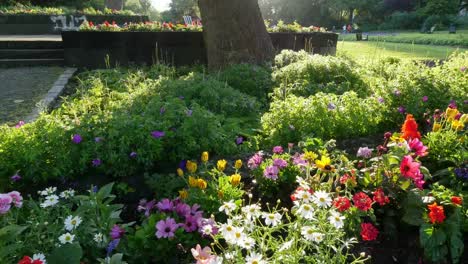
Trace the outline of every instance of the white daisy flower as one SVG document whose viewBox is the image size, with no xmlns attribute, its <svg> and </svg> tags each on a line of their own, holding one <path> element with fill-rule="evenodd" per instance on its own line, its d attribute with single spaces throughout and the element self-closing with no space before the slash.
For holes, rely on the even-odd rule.
<svg viewBox="0 0 468 264">
<path fill-rule="evenodd" d="M 55 194 L 55 193 L 57 189 L 56 187 L 49 187 L 44 190 L 43 191 L 39 191 L 38 193 L 43 196 L 48 196 L 54 194 Z"/>
<path fill-rule="evenodd" d="M 244 228 L 242 227 L 236 227 L 233 232 L 232 236 L 228 238 L 226 238 L 226 241 L 231 244 L 236 244 L 240 246 L 241 246 L 242 242 L 246 237 L 246 234 L 242 231 L 244 231 Z"/>
<path fill-rule="evenodd" d="M 255 222 L 253 221 L 246 221 L 243 223 L 243 227 L 249 232 L 251 232 L 255 229 L 256 225 L 255 227 Z"/>
<path fill-rule="evenodd" d="M 332 202 L 332 200 L 328 193 L 327 193 L 323 191 L 316 191 L 313 196 L 314 203 L 318 206 L 321 207 L 327 207 L 331 206 Z"/>
<path fill-rule="evenodd" d="M 235 253 L 233 252 L 226 252 L 224 255 L 225 259 L 232 260 L 230 259 L 234 259 Z"/>
<path fill-rule="evenodd" d="M 224 203 L 221 207 L 220 205 L 219 211 L 221 212 L 223 211 L 228 215 L 237 208 L 237 207 L 233 200 L 228 201 L 230 202 L 224 202 Z"/>
<path fill-rule="evenodd" d="M 205 225 L 201 228 L 202 234 L 207 236 L 211 235 L 213 230 L 212 229 L 212 225 L 208 224 L 209 225 Z"/>
<path fill-rule="evenodd" d="M 254 252 L 253 252 L 248 256 L 246 258 L 246 264 L 266 264 L 267 262 L 262 259 L 263 257 L 262 255 Z"/>
<path fill-rule="evenodd" d="M 60 197 L 67 199 L 73 197 L 75 194 L 75 190 L 71 189 L 67 190 L 66 190 L 60 193 Z"/>
<path fill-rule="evenodd" d="M 74 217 L 71 215 L 66 218 L 64 223 L 65 225 L 65 229 L 68 231 L 72 231 L 78 227 L 82 222 L 82 221 L 81 217 L 77 216 Z"/>
<path fill-rule="evenodd" d="M 260 210 L 261 210 L 260 206 L 256 204 L 253 204 L 248 206 L 242 207 L 241 211 L 245 214 L 247 219 L 252 220 L 258 218 L 261 214 Z"/>
<path fill-rule="evenodd" d="M 310 204 L 304 203 L 306 204 L 302 204 L 297 211 L 297 214 L 301 216 L 303 218 L 307 219 L 312 220 L 314 215 L 314 209 L 311 204 Z"/>
<path fill-rule="evenodd" d="M 102 233 L 97 233 L 99 234 L 95 234 L 93 240 L 97 243 L 102 243 L 104 238 Z"/>
<path fill-rule="evenodd" d="M 33 262 L 35 260 L 39 260 L 43 263 L 41 264 L 47 264 L 45 256 L 43 253 L 36 253 L 38 254 L 34 254 L 32 258 Z"/>
<path fill-rule="evenodd" d="M 222 224 L 219 230 L 219 231 L 226 240 L 229 236 L 229 238 L 233 236 L 234 236 L 234 232 L 236 228 L 232 223 L 232 222 L 229 218 L 228 223 L 224 224 Z"/>
<path fill-rule="evenodd" d="M 56 195 L 48 195 L 50 196 L 46 196 L 44 202 L 39 205 L 43 208 L 50 207 L 56 205 L 59 201 L 59 197 Z"/>
<path fill-rule="evenodd" d="M 301 228 L 301 233 L 304 237 L 307 240 L 311 240 L 313 239 L 312 234 L 314 233 L 314 229 L 310 226 L 305 226 Z"/>
<path fill-rule="evenodd" d="M 296 177 L 296 182 L 303 188 L 307 190 L 311 188 L 310 187 L 306 180 L 299 176 Z"/>
<path fill-rule="evenodd" d="M 75 235 L 73 235 L 69 233 L 64 233 L 66 234 L 61 235 L 59 238 L 60 243 L 63 244 L 69 243 L 71 244 L 73 242 Z"/>
<path fill-rule="evenodd" d="M 312 194 L 309 191 L 305 190 L 299 190 L 301 191 L 297 191 L 295 195 L 296 199 L 301 200 L 306 203 L 308 203 L 312 202 L 313 198 Z"/>
<path fill-rule="evenodd" d="M 342 228 L 344 226 L 344 222 L 345 216 L 340 215 L 338 212 L 334 211 L 332 211 L 331 214 L 332 215 L 328 217 L 328 219 L 333 226 L 338 229 Z"/>
<path fill-rule="evenodd" d="M 248 237 L 244 237 L 244 238 L 239 244 L 239 246 L 243 248 L 244 249 L 251 250 L 255 245 L 255 240 L 252 238 Z"/>
<path fill-rule="evenodd" d="M 262 217 L 266 220 L 265 221 L 266 225 L 276 226 L 281 222 L 282 216 L 281 214 L 277 213 L 264 213 Z"/>
<path fill-rule="evenodd" d="M 312 241 L 313 241 L 317 243 L 318 243 L 322 242 L 324 238 L 324 234 L 323 233 L 315 232 L 312 235 Z"/>
</svg>

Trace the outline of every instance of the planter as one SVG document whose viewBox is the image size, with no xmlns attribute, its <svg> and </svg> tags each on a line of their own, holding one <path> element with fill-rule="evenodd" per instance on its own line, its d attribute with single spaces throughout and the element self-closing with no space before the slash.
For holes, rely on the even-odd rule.
<svg viewBox="0 0 468 264">
<path fill-rule="evenodd" d="M 103 23 L 104 21 L 115 22 L 121 25 L 125 23 L 133 22 L 135 23 L 149 21 L 148 16 L 133 16 L 111 15 L 84 15 L 80 14 L 70 15 L 36 15 L 22 14 L 20 15 L 0 15 L 0 35 L 10 35 L 23 34 L 27 35 L 34 34 L 40 35 L 41 34 L 60 34 L 61 31 L 70 30 L 77 30 L 83 21 L 91 21 L 94 23 Z"/>
<path fill-rule="evenodd" d="M 149 65 L 159 61 L 177 66 L 199 64 L 207 64 L 206 51 L 202 32 L 85 32 L 63 31 L 62 36 L 65 55 L 65 62 L 68 66 L 92 68 L 102 68 L 110 64 L 110 66 L 120 65 L 124 66 L 133 64 L 142 65 Z M 270 35 L 274 46 L 278 52 L 284 49 L 301 50 L 306 50 L 315 54 L 332 55 L 336 54 L 337 35 L 333 33 L 323 33 L 316 32 L 312 33 L 271 33 Z"/>
</svg>

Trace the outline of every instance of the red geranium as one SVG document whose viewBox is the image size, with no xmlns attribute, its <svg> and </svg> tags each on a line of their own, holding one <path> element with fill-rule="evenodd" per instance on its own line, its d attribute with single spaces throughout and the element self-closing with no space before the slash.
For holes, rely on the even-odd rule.
<svg viewBox="0 0 468 264">
<path fill-rule="evenodd" d="M 453 204 L 458 205 L 462 205 L 462 201 L 463 202 L 461 197 L 456 196 L 452 196 L 454 197 L 451 197 L 451 200 Z"/>
<path fill-rule="evenodd" d="M 333 201 L 333 205 L 341 212 L 345 211 L 350 208 L 351 204 L 350 205 L 350 200 L 346 197 L 338 197 Z"/>
<path fill-rule="evenodd" d="M 346 185 L 348 183 L 352 184 L 350 185 L 354 185 L 358 184 L 356 182 L 356 177 L 354 175 L 350 175 L 346 173 L 342 176 L 341 176 L 339 180 L 341 184 Z"/>
<path fill-rule="evenodd" d="M 354 205 L 359 209 L 363 211 L 367 211 L 367 210 L 371 209 L 372 205 L 372 201 L 368 195 L 362 192 L 361 192 L 354 194 L 353 199 Z"/>
<path fill-rule="evenodd" d="M 373 196 L 373 201 L 380 204 L 382 206 L 388 203 L 389 203 L 389 199 L 387 195 L 386 197 L 385 194 L 382 188 L 378 188 L 374 193 L 373 191 L 374 198 Z"/>
<path fill-rule="evenodd" d="M 361 223 L 361 236 L 364 241 L 371 241 L 375 240 L 378 236 L 379 232 L 377 228 L 375 227 L 370 223 Z"/>
<path fill-rule="evenodd" d="M 403 133 L 402 138 L 404 138 L 406 140 L 411 139 L 409 138 L 416 139 L 420 139 L 421 137 L 421 135 L 418 130 L 418 126 L 415 119 L 414 120 L 413 115 L 409 114 L 406 117 L 406 119 L 402 127 L 401 132 Z"/>
<path fill-rule="evenodd" d="M 432 205 L 428 205 L 429 211 L 430 209 L 429 216 L 430 220 L 432 224 L 437 223 L 443 223 L 443 222 L 446 217 L 445 215 L 443 206 L 438 206 L 436 202 L 435 201 Z"/>
<path fill-rule="evenodd" d="M 20 264 L 43 264 L 44 262 L 42 260 L 38 259 L 34 260 L 30 257 L 29 256 L 25 256 L 17 263 Z"/>
</svg>

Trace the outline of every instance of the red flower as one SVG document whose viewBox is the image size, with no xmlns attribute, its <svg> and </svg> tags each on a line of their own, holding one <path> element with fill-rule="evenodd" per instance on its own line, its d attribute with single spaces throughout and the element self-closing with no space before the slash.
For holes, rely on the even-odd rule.
<svg viewBox="0 0 468 264">
<path fill-rule="evenodd" d="M 345 185 L 348 184 L 348 183 L 352 185 L 356 185 L 357 184 L 356 182 L 356 178 L 353 174 L 353 176 L 351 176 L 348 174 L 343 174 L 345 175 L 341 176 L 339 180 L 341 184 Z"/>
<path fill-rule="evenodd" d="M 32 264 L 32 260 L 29 256 L 25 256 L 17 263 L 20 264 Z"/>
<path fill-rule="evenodd" d="M 350 200 L 346 197 L 338 197 L 333 201 L 333 205 L 341 212 L 345 211 L 350 208 L 351 204 L 350 205 Z"/>
<path fill-rule="evenodd" d="M 405 156 L 404 156 L 400 166 L 400 171 L 402 175 L 403 176 L 409 178 L 420 178 L 420 172 L 419 167 L 420 169 L 420 163 L 416 162 L 414 162 L 412 157 L 409 155 Z"/>
<path fill-rule="evenodd" d="M 435 201 L 432 205 L 428 205 L 429 211 L 430 209 L 429 217 L 432 224 L 437 223 L 443 223 L 443 222 L 446 217 L 444 213 L 444 209 L 443 206 L 438 206 L 436 202 Z"/>
<path fill-rule="evenodd" d="M 364 241 L 372 241 L 376 239 L 379 233 L 378 229 L 375 227 L 370 223 L 361 223 L 361 233 L 360 231 L 361 236 Z"/>
<path fill-rule="evenodd" d="M 372 206 L 372 201 L 368 195 L 362 192 L 361 192 L 354 194 L 353 199 L 354 205 L 359 209 L 363 211 L 368 211 Z"/>
<path fill-rule="evenodd" d="M 389 203 L 389 199 L 387 195 L 386 197 L 385 194 L 382 188 L 378 188 L 374 193 L 373 191 L 374 198 L 373 196 L 373 201 L 380 204 L 382 206 L 388 203 Z"/>
<path fill-rule="evenodd" d="M 42 261 L 38 259 L 37 260 L 33 260 L 32 263 L 33 264 L 43 264 L 43 261 Z"/>
<path fill-rule="evenodd" d="M 116 25 L 116 22 L 114 21 L 112 21 L 112 25 Z"/>
<path fill-rule="evenodd" d="M 402 134 L 403 132 L 402 138 L 404 138 L 406 140 L 411 139 L 409 138 L 415 139 L 415 138 L 419 139 L 422 137 L 421 136 L 418 130 L 418 126 L 415 120 L 411 114 L 406 115 L 406 119 L 401 129 Z"/>
<path fill-rule="evenodd" d="M 462 205 L 462 201 L 463 202 L 461 197 L 456 196 L 452 196 L 454 197 L 451 197 L 451 200 L 454 205 Z"/>
<path fill-rule="evenodd" d="M 93 22 L 89 21 L 89 26 L 93 27 L 94 26 Z"/>
<path fill-rule="evenodd" d="M 104 21 L 104 25 L 107 26 L 109 26 L 110 25 L 108 21 L 106 21 L 108 20 Z"/>
<path fill-rule="evenodd" d="M 296 195 L 297 195 L 299 191 L 304 191 L 305 189 L 302 187 L 298 187 L 294 192 L 294 193 L 290 195 L 291 200 L 294 201 L 297 199 Z M 307 191 L 311 194 L 313 194 L 313 190 L 312 189 L 308 189 Z"/>
</svg>

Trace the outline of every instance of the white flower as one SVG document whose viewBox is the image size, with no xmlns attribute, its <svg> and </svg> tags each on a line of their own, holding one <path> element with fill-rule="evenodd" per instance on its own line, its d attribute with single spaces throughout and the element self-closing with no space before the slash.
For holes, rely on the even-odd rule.
<svg viewBox="0 0 468 264">
<path fill-rule="evenodd" d="M 56 187 L 49 187 L 44 190 L 43 191 L 39 191 L 38 193 L 43 196 L 48 196 L 54 194 L 55 194 L 55 193 L 57 189 Z"/>
<path fill-rule="evenodd" d="M 256 204 L 251 204 L 253 205 L 246 206 L 241 208 L 241 211 L 245 214 L 247 219 L 251 220 L 255 219 L 259 217 L 261 213 L 260 212 L 260 206 Z"/>
<path fill-rule="evenodd" d="M 226 237 L 226 241 L 231 244 L 235 244 L 241 246 L 243 241 L 246 237 L 246 234 L 242 231 L 244 231 L 244 228 L 242 227 L 236 227 L 230 237 Z"/>
<path fill-rule="evenodd" d="M 207 236 L 211 235 L 213 230 L 212 229 L 212 225 L 208 224 L 206 225 L 205 225 L 201 228 L 202 234 Z"/>
<path fill-rule="evenodd" d="M 71 244 L 73 242 L 75 235 L 73 235 L 69 233 L 64 233 L 66 234 L 61 235 L 59 238 L 60 243 L 63 244 L 69 243 Z"/>
<path fill-rule="evenodd" d="M 72 231 L 78 227 L 81 223 L 82 221 L 81 217 L 77 216 L 73 217 L 71 215 L 66 218 L 64 223 L 65 225 L 65 229 L 68 231 Z"/>
<path fill-rule="evenodd" d="M 298 176 L 296 178 L 296 182 L 303 188 L 307 190 L 311 188 L 310 187 L 306 180 L 305 181 L 302 177 Z"/>
<path fill-rule="evenodd" d="M 299 190 L 301 191 L 297 191 L 295 195 L 296 199 L 301 200 L 306 203 L 310 203 L 313 199 L 313 198 L 310 192 L 306 190 Z"/>
<path fill-rule="evenodd" d="M 266 225 L 276 226 L 277 225 L 281 222 L 282 215 L 278 213 L 264 213 L 262 217 L 266 220 L 265 221 Z"/>
<path fill-rule="evenodd" d="M 103 242 L 103 234 L 101 233 L 96 234 L 94 235 L 94 239 L 93 239 L 96 243 L 100 243 Z"/>
<path fill-rule="evenodd" d="M 256 225 L 255 227 L 255 221 L 246 221 L 243 223 L 243 227 L 249 232 L 251 232 L 255 229 Z"/>
<path fill-rule="evenodd" d="M 56 205 L 59 201 L 59 197 L 56 195 L 50 195 L 46 197 L 44 202 L 39 205 L 43 208 L 44 208 Z"/>
<path fill-rule="evenodd" d="M 332 200 L 328 193 L 327 193 L 323 191 L 315 191 L 313 199 L 315 204 L 320 207 L 327 207 L 331 206 Z"/>
<path fill-rule="evenodd" d="M 73 197 L 75 195 L 75 191 L 72 189 L 68 189 L 70 190 L 66 190 L 60 193 L 60 197 L 67 199 Z"/>
<path fill-rule="evenodd" d="M 219 230 L 222 235 L 226 240 L 227 238 L 228 237 L 232 237 L 234 234 L 235 230 L 235 226 L 233 226 L 232 222 L 229 218 L 228 223 L 224 224 L 222 224 Z"/>
<path fill-rule="evenodd" d="M 313 241 L 317 243 L 321 242 L 323 240 L 324 236 L 324 234 L 322 233 L 316 232 L 315 233 L 313 228 L 309 226 L 306 226 L 301 229 L 301 234 L 304 236 L 306 240 Z"/>
<path fill-rule="evenodd" d="M 32 258 L 33 262 L 35 260 L 40 260 L 43 264 L 47 264 L 45 256 L 43 253 L 36 253 L 38 254 L 34 254 Z"/>
<path fill-rule="evenodd" d="M 281 252 L 285 250 L 287 250 L 291 247 L 294 242 L 294 239 L 293 239 L 289 241 L 284 243 L 278 251 Z"/>
<path fill-rule="evenodd" d="M 255 245 L 255 240 L 252 238 L 248 237 L 244 237 L 244 239 L 239 243 L 240 247 L 245 248 L 243 249 L 251 250 Z"/>
<path fill-rule="evenodd" d="M 321 243 L 319 242 L 323 241 L 324 237 L 324 234 L 323 233 L 315 232 L 313 233 L 312 234 L 312 240 L 317 243 Z"/>
<path fill-rule="evenodd" d="M 225 259 L 232 260 L 230 259 L 234 259 L 235 253 L 233 252 L 226 252 L 224 255 Z"/>
<path fill-rule="evenodd" d="M 266 261 L 262 260 L 263 256 L 260 254 L 253 252 L 248 256 L 246 258 L 246 264 L 266 264 Z"/>
<path fill-rule="evenodd" d="M 333 211 L 332 213 L 331 211 L 331 216 L 328 217 L 328 219 L 333 226 L 338 229 L 342 228 L 344 226 L 344 222 L 345 216 L 340 215 L 338 212 Z"/>
<path fill-rule="evenodd" d="M 307 204 L 302 204 L 297 211 L 297 214 L 306 219 L 312 220 L 314 215 L 314 209 L 312 206 L 312 205 L 305 203 Z"/>
<path fill-rule="evenodd" d="M 228 201 L 230 202 L 224 202 L 224 203 L 221 207 L 220 205 L 219 211 L 221 212 L 223 211 L 228 215 L 233 211 L 236 209 L 236 205 L 233 200 Z"/>
</svg>

